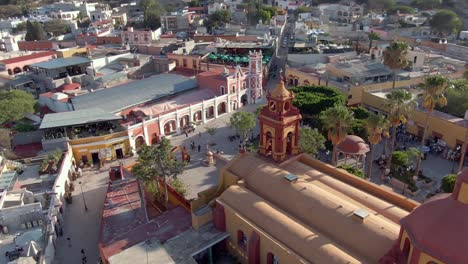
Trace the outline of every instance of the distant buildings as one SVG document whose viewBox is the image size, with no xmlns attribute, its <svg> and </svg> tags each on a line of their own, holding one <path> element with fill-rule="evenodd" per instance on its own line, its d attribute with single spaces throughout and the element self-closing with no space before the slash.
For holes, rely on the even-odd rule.
<svg viewBox="0 0 468 264">
<path fill-rule="evenodd" d="M 129 27 L 126 31 L 122 32 L 121 36 L 122 40 L 122 43 L 133 45 L 144 44 L 150 44 L 155 41 L 159 40 L 161 36 L 161 28 L 154 30 L 155 31 L 149 30 L 136 30 L 132 27 Z"/>
</svg>

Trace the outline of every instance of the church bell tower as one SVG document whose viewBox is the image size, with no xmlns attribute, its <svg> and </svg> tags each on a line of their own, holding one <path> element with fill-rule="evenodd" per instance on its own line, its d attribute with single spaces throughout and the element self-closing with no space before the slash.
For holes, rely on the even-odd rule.
<svg viewBox="0 0 468 264">
<path fill-rule="evenodd" d="M 292 155 L 296 155 L 300 153 L 299 144 L 299 130 L 301 115 L 298 109 L 292 105 L 294 94 L 285 88 L 283 80 L 281 80 L 274 89 L 267 96 L 267 105 L 262 109 L 259 117 L 260 125 L 260 134 L 259 153 L 266 156 L 272 157 L 276 161 L 280 163 Z"/>
<path fill-rule="evenodd" d="M 258 102 L 262 98 L 263 94 L 262 79 L 263 79 L 262 75 L 262 60 L 263 56 L 261 51 L 249 51 L 249 61 L 248 82 L 249 86 L 248 97 L 248 103 L 250 104 Z"/>
</svg>

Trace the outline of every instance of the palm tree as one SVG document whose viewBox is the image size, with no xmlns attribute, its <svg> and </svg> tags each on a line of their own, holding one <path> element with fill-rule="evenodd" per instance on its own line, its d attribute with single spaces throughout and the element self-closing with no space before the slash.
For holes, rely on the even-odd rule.
<svg viewBox="0 0 468 264">
<path fill-rule="evenodd" d="M 393 73 L 393 83 L 392 88 L 395 89 L 396 81 L 396 76 L 397 70 L 404 68 L 408 65 L 408 61 L 406 58 L 408 51 L 409 47 L 407 43 L 402 41 L 395 41 L 390 44 L 386 49 L 383 54 L 384 60 L 385 65 L 392 69 Z"/>
<path fill-rule="evenodd" d="M 411 114 L 412 110 L 416 107 L 416 102 L 412 98 L 411 93 L 405 90 L 401 89 L 391 90 L 391 93 L 387 94 L 386 97 L 389 100 L 386 106 L 389 110 L 389 120 L 392 127 L 392 136 L 390 148 L 390 152 L 389 159 L 387 164 L 387 168 L 390 168 L 396 138 L 396 134 L 397 128 L 400 123 L 406 123 L 407 117 Z"/>
<path fill-rule="evenodd" d="M 368 138 L 370 145 L 370 153 L 368 157 L 368 171 L 367 176 L 371 181 L 372 171 L 372 162 L 374 155 L 374 151 L 375 147 L 382 139 L 382 135 L 389 126 L 389 122 L 383 115 L 379 115 L 371 113 L 365 121 L 365 126 L 368 134 Z"/>
<path fill-rule="evenodd" d="M 431 116 L 433 111 L 438 104 L 441 108 L 447 105 L 447 100 L 444 93 L 449 86 L 449 80 L 441 75 L 434 75 L 426 78 L 424 84 L 421 86 L 423 90 L 422 97 L 422 106 L 426 111 L 426 115 L 425 119 L 423 136 L 421 142 L 421 152 L 424 145 L 427 135 L 429 116 Z M 420 155 L 417 162 L 415 174 L 417 177 L 419 174 L 420 167 L 421 161 L 421 155 Z"/>
<path fill-rule="evenodd" d="M 333 147 L 332 156 L 332 164 L 335 165 L 336 163 L 336 146 L 344 140 L 347 135 L 347 133 L 351 126 L 354 118 L 353 113 L 349 109 L 342 105 L 336 105 L 332 107 L 325 110 L 320 113 L 320 119 L 323 125 L 323 128 L 327 130 L 328 134 L 328 138 L 332 143 Z"/>
</svg>

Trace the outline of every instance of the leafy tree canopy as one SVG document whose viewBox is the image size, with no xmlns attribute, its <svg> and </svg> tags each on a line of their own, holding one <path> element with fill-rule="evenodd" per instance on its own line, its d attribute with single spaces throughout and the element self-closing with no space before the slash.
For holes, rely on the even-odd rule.
<svg viewBox="0 0 468 264">
<path fill-rule="evenodd" d="M 418 7 L 418 8 L 427 9 L 432 9 L 441 6 L 443 1 L 441 0 L 414 0 L 412 3 L 412 5 Z"/>
<path fill-rule="evenodd" d="M 450 174 L 442 178 L 442 181 L 441 188 L 444 192 L 449 193 L 453 192 L 453 190 L 455 186 L 457 176 L 454 174 Z"/>
<path fill-rule="evenodd" d="M 367 4 L 370 10 L 388 10 L 392 9 L 395 5 L 395 1 L 393 0 L 369 0 Z"/>
<path fill-rule="evenodd" d="M 256 123 L 256 119 L 254 114 L 249 112 L 236 112 L 231 116 L 230 121 L 231 126 L 240 134 L 242 135 L 243 139 L 247 138 L 249 132 L 255 127 Z"/>
<path fill-rule="evenodd" d="M 445 94 L 448 104 L 445 106 L 441 107 L 437 105 L 436 110 L 438 110 L 452 115 L 458 117 L 463 118 L 468 107 L 468 80 L 459 80 L 452 83 L 453 87 L 446 90 Z"/>
<path fill-rule="evenodd" d="M 45 33 L 44 28 L 42 24 L 36 21 L 30 22 L 31 21 L 27 21 L 27 23 L 26 28 L 27 32 L 25 37 L 26 41 L 33 41 L 40 40 L 44 39 L 46 34 Z"/>
<path fill-rule="evenodd" d="M 440 34 L 445 35 L 449 35 L 453 33 L 455 33 L 460 29 L 462 25 L 462 21 L 460 19 L 457 15 L 457 14 L 450 10 L 446 10 L 444 9 L 442 10 L 441 10 L 433 16 L 429 23 L 433 30 L 437 31 Z"/>
<path fill-rule="evenodd" d="M 304 115 L 318 116 L 322 110 L 332 107 L 335 105 L 343 105 L 345 102 L 345 96 L 337 89 L 332 87 L 318 86 L 300 86 L 290 89 L 294 92 L 295 96 L 293 103 Z"/>
<path fill-rule="evenodd" d="M 200 3 L 200 1 L 198 0 L 193 0 L 189 2 L 189 7 L 197 7 L 201 6 Z"/>
<path fill-rule="evenodd" d="M 44 31 L 48 32 L 46 33 L 50 33 L 54 36 L 57 36 L 69 33 L 71 32 L 70 26 L 63 20 L 56 19 L 54 20 L 46 21 L 44 24 Z"/>
<path fill-rule="evenodd" d="M 398 10 L 401 14 L 413 14 L 415 13 L 415 9 L 409 6 L 399 5 L 394 7 L 387 12 L 390 14 L 396 14 Z"/>
<path fill-rule="evenodd" d="M 34 112 L 35 101 L 33 96 L 26 92 L 19 90 L 14 90 L 12 91 L 0 91 L 0 123 L 15 121 L 24 118 L 25 114 Z"/>
<path fill-rule="evenodd" d="M 312 9 L 310 7 L 306 6 L 301 6 L 299 7 L 295 10 L 294 11 L 295 15 L 298 15 L 302 13 L 308 13 L 312 11 Z"/>
<path fill-rule="evenodd" d="M 349 165 L 340 165 L 336 167 L 342 169 L 343 169 L 352 174 L 356 176 L 361 178 L 365 178 L 364 172 L 360 170 Z"/>
<path fill-rule="evenodd" d="M 363 120 L 368 118 L 370 116 L 370 112 L 367 108 L 360 106 L 356 107 L 351 107 L 350 110 L 354 113 L 354 117 L 357 119 Z"/>
<path fill-rule="evenodd" d="M 299 145 L 302 151 L 309 154 L 316 155 L 318 151 L 324 149 L 325 147 L 324 142 L 325 144 L 325 139 L 323 135 L 316 129 L 309 128 L 303 127 L 304 128 L 300 128 L 300 132 Z"/>
</svg>

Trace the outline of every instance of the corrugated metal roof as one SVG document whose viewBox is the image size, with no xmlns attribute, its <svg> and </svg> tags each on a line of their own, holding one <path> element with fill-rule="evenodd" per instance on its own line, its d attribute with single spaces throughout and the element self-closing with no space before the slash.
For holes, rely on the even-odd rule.
<svg viewBox="0 0 468 264">
<path fill-rule="evenodd" d="M 104 111 L 104 110 L 98 108 L 90 109 L 86 109 L 75 111 L 58 113 L 50 114 L 45 115 L 41 123 L 40 128 L 41 129 L 60 127 L 64 127 L 89 123 L 94 123 L 103 121 L 118 120 L 122 118 L 115 115 Z"/>
<path fill-rule="evenodd" d="M 110 88 L 100 90 L 78 96 L 72 99 L 74 109 L 78 110 L 98 107 L 107 112 L 115 113 L 130 107 L 178 93 L 196 88 L 197 84 L 196 80 L 179 75 L 173 74 L 158 74 L 142 80 L 127 83 Z"/>
<path fill-rule="evenodd" d="M 85 63 L 89 63 L 92 61 L 87 58 L 75 56 L 71 56 L 73 57 L 65 58 L 59 58 L 43 62 L 36 63 L 31 65 L 31 67 L 36 67 L 46 69 L 53 69 L 65 67 L 72 66 Z"/>
</svg>

